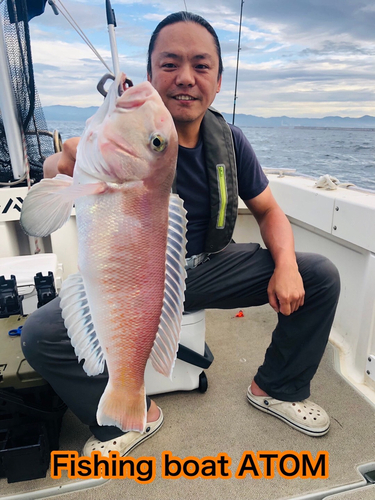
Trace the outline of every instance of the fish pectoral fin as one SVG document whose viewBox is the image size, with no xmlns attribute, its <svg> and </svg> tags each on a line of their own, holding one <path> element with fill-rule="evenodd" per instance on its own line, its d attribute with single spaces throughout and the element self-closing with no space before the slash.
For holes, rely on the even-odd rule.
<svg viewBox="0 0 375 500">
<path fill-rule="evenodd" d="M 186 272 L 185 268 L 186 240 L 186 210 L 184 209 L 182 200 L 175 194 L 170 195 L 169 210 L 169 222 L 166 257 L 166 269 L 165 290 L 162 311 L 158 330 L 150 356 L 151 361 L 154 369 L 168 377 L 171 377 L 175 362 L 178 346 L 181 328 L 184 298 Z"/>
<path fill-rule="evenodd" d="M 97 375 L 103 372 L 105 364 L 105 358 L 95 330 L 91 315 L 85 288 L 80 272 L 69 276 L 63 283 L 60 293 L 61 300 L 60 305 L 62 312 L 62 316 L 73 347 L 78 358 L 78 362 L 85 358 L 83 368 L 88 375 L 91 376 Z"/>
<path fill-rule="evenodd" d="M 43 237 L 48 235 L 60 228 L 66 223 L 70 216 L 73 206 L 74 200 L 80 197 L 103 192 L 106 188 L 106 184 L 101 182 L 92 184 L 73 184 L 73 178 L 59 173 L 54 179 L 43 179 L 31 188 L 24 201 L 22 207 L 20 222 L 25 233 L 31 236 Z"/>
</svg>

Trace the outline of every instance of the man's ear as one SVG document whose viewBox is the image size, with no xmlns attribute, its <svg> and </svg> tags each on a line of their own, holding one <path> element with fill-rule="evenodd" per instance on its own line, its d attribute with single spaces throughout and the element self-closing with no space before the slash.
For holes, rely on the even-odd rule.
<svg viewBox="0 0 375 500">
<path fill-rule="evenodd" d="M 151 83 L 151 79 L 152 79 L 150 74 L 148 72 L 147 75 L 147 81 Z"/>
<path fill-rule="evenodd" d="M 216 93 L 219 93 L 221 89 L 222 77 L 222 75 L 220 75 L 220 76 L 217 83 L 217 88 Z"/>
</svg>

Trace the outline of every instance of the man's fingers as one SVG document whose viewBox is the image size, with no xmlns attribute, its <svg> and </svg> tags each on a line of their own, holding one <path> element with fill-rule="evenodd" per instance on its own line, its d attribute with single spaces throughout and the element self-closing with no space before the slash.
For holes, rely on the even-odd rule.
<svg viewBox="0 0 375 500">
<path fill-rule="evenodd" d="M 269 302 L 269 303 L 271 306 L 277 313 L 280 312 L 279 303 L 278 299 L 277 298 L 276 293 L 272 292 L 268 292 Z"/>
<path fill-rule="evenodd" d="M 69 139 L 64 142 L 61 156 L 58 163 L 58 170 L 60 173 L 72 176 L 73 174 L 76 158 L 77 149 L 80 138 L 79 137 L 75 137 Z"/>
<path fill-rule="evenodd" d="M 59 173 L 67 175 L 72 177 L 73 175 L 74 167 L 74 163 L 65 163 L 67 162 L 62 163 L 61 160 L 58 164 L 58 169 Z"/>
<path fill-rule="evenodd" d="M 56 176 L 59 173 L 58 168 L 58 163 L 60 158 L 62 154 L 61 152 L 58 152 L 46 158 L 43 164 L 43 174 L 44 178 L 52 178 Z"/>
<path fill-rule="evenodd" d="M 304 301 L 305 295 L 304 293 L 301 299 L 300 307 L 302 307 L 304 305 Z"/>
<path fill-rule="evenodd" d="M 280 302 L 280 312 L 285 315 L 289 315 L 293 313 L 299 309 L 304 303 L 304 296 L 300 297 L 300 298 L 292 300 L 287 300 L 283 302 Z"/>
<path fill-rule="evenodd" d="M 280 310 L 281 313 L 285 315 L 289 315 L 293 313 L 299 309 L 304 303 L 304 295 L 296 297 L 283 298 L 283 299 L 279 298 Z"/>
<path fill-rule="evenodd" d="M 292 273 L 284 273 L 275 271 L 269 283 L 268 290 L 267 288 L 269 302 L 272 308 L 277 312 L 279 312 L 286 316 L 288 316 L 299 309 L 304 303 L 304 299 L 305 293 L 302 280 L 299 274 L 297 276 Z"/>
<path fill-rule="evenodd" d="M 304 305 L 304 292 L 301 297 L 296 301 L 295 308 L 293 312 L 297 310 Z"/>
<path fill-rule="evenodd" d="M 290 302 L 280 303 L 280 311 L 283 315 L 288 316 L 293 312 L 294 312 L 292 308 L 292 304 Z"/>
</svg>

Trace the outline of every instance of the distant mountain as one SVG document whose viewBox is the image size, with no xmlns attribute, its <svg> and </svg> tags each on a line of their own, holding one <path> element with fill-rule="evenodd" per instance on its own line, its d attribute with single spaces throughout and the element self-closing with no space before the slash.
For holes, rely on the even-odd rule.
<svg viewBox="0 0 375 500">
<path fill-rule="evenodd" d="M 94 106 L 83 108 L 74 106 L 55 105 L 43 107 L 44 114 L 47 121 L 51 120 L 64 121 L 86 121 L 90 117 L 97 111 L 98 107 Z"/>
<path fill-rule="evenodd" d="M 359 118 L 355 118 L 335 116 L 329 116 L 322 118 L 293 118 L 286 116 L 266 118 L 243 114 L 236 114 L 235 120 L 235 124 L 239 126 L 260 127 L 328 127 L 353 128 L 375 128 L 375 117 L 367 115 Z M 85 108 L 70 106 L 55 105 L 43 107 L 46 120 L 69 121 L 86 121 L 89 117 L 93 115 L 98 108 L 94 106 Z M 232 114 L 223 113 L 226 120 L 230 123 L 232 122 Z"/>
<path fill-rule="evenodd" d="M 322 118 L 292 118 L 287 116 L 264 118 L 252 115 L 240 114 L 236 114 L 235 119 L 235 124 L 239 126 L 260 127 L 301 127 L 346 128 L 375 128 L 375 117 L 367 115 L 359 118 L 355 118 L 335 116 L 329 116 Z M 232 114 L 222 113 L 226 120 L 230 123 L 232 122 Z"/>
</svg>

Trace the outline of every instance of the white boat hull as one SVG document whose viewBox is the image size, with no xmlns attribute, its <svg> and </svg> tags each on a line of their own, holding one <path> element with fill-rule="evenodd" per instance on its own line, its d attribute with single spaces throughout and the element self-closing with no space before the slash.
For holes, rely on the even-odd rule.
<svg viewBox="0 0 375 500">
<path fill-rule="evenodd" d="M 296 251 L 313 252 L 325 255 L 338 267 L 341 278 L 341 294 L 333 327 L 330 338 L 331 343 L 337 348 L 336 366 L 339 372 L 359 391 L 375 405 L 375 358 L 372 362 L 374 367 L 371 371 L 368 359 L 375 355 L 375 194 L 339 188 L 332 191 L 326 191 L 314 187 L 315 181 L 303 177 L 269 174 L 270 186 L 277 201 L 292 223 Z M 241 201 L 234 239 L 238 242 L 256 241 L 263 244 L 255 219 Z"/>
</svg>

